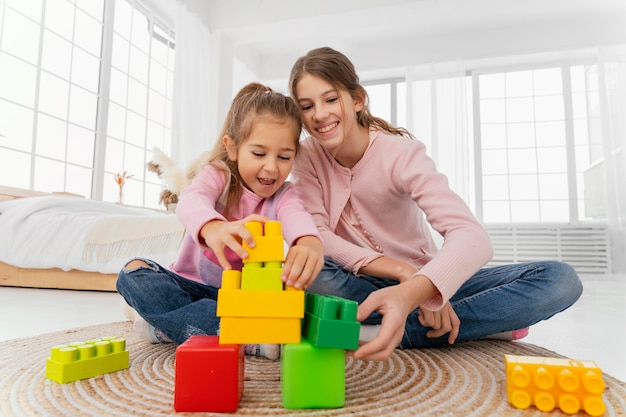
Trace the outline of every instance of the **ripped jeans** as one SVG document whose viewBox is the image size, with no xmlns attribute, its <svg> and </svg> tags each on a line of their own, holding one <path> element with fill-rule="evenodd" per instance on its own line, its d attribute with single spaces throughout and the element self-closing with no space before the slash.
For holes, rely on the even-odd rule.
<svg viewBox="0 0 626 417">
<path fill-rule="evenodd" d="M 573 268 L 569 264 L 553 261 L 540 261 L 483 268 L 470 277 L 449 300 L 460 321 L 460 328 L 457 342 L 479 339 L 498 333 L 526 328 L 550 317 L 568 308 L 581 296 L 583 288 L 581 281 Z M 357 277 L 330 258 L 325 258 L 324 268 L 307 291 L 322 294 L 330 294 L 353 300 L 359 303 L 363 302 L 369 294 L 378 289 L 392 285 L 397 285 L 398 281 L 389 279 L 366 276 Z M 448 334 L 438 338 L 427 338 L 426 333 L 431 329 L 421 325 L 418 318 L 419 308 L 408 314 L 403 338 L 399 347 L 407 348 L 442 346 L 447 345 Z M 362 323 L 367 324 L 380 324 L 382 316 L 375 312 Z"/>
<path fill-rule="evenodd" d="M 150 265 L 131 269 L 124 268 L 119 273 L 116 286 L 118 291 L 130 306 L 134 308 L 141 317 L 176 343 L 181 344 L 193 335 L 217 335 L 219 328 L 219 319 L 216 315 L 218 289 L 198 282 L 187 279 L 169 270 L 150 260 L 136 258 Z"/>
</svg>

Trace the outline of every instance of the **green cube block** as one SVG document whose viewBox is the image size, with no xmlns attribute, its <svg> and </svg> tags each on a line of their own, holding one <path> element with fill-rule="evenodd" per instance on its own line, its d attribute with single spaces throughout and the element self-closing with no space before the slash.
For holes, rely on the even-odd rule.
<svg viewBox="0 0 626 417">
<path fill-rule="evenodd" d="M 283 406 L 288 409 L 337 408 L 343 407 L 345 402 L 345 350 L 335 348 L 320 348 L 314 346 L 304 339 L 300 344 L 284 344 L 281 356 L 281 382 Z"/>
<path fill-rule="evenodd" d="M 311 344 L 317 347 L 342 348 L 343 349 L 354 350 L 358 348 L 360 324 L 356 319 L 358 304 L 353 301 L 330 295 L 320 295 L 307 292 L 305 304 L 305 317 L 303 325 L 303 337 L 308 340 Z"/>
</svg>

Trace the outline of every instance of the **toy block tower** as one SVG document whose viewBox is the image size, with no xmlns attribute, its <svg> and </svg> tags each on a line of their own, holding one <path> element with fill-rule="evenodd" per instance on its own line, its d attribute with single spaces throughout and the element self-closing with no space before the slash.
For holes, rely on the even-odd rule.
<svg viewBox="0 0 626 417">
<path fill-rule="evenodd" d="M 582 407 L 586 413 L 592 416 L 600 416 L 604 414 L 606 408 L 602 398 L 602 394 L 605 388 L 602 372 L 593 361 L 580 361 L 563 358 L 557 358 L 505 355 L 508 400 L 515 408 L 524 409 L 532 405 L 541 411 L 548 412 L 557 407 L 566 414 L 576 414 Z"/>
<path fill-rule="evenodd" d="M 336 408 L 343 407 L 345 400 L 345 349 L 353 350 L 358 347 L 360 323 L 356 321 L 357 302 L 330 295 L 325 296 L 309 293 L 306 296 L 305 316 L 303 326 L 303 340 L 298 344 L 288 344 L 283 347 L 281 359 L 281 375 L 282 397 L 284 407 L 290 409 L 317 408 Z"/>
<path fill-rule="evenodd" d="M 65 345 L 52 346 L 50 356 L 46 363 L 46 378 L 59 383 L 67 383 L 129 368 L 129 353 L 126 349 L 126 343 L 125 339 L 114 337 L 105 337 L 105 338 L 83 342 L 76 342 Z"/>
<path fill-rule="evenodd" d="M 263 343 L 280 344 L 301 342 L 301 320 L 304 316 L 304 291 L 289 287 L 283 290 L 283 284 L 280 278 L 284 256 L 284 247 L 281 224 L 275 220 L 264 224 L 257 222 L 246 223 L 246 227 L 254 236 L 255 246 L 250 248 L 243 244 L 249 255 L 244 261 L 243 271 L 225 270 L 222 277 L 222 285 L 218 293 L 217 314 L 220 318 L 220 329 L 219 344 L 248 344 Z"/>
<path fill-rule="evenodd" d="M 174 408 L 177 412 L 188 411 L 232 412 L 236 411 L 244 389 L 244 349 L 243 345 L 219 344 L 218 336 L 206 336 L 194 335 L 176 348 L 174 404 Z"/>
</svg>

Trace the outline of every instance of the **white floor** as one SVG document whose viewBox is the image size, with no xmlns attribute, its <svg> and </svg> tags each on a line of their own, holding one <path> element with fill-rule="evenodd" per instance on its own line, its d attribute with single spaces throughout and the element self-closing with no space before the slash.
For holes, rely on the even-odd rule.
<svg viewBox="0 0 626 417">
<path fill-rule="evenodd" d="M 626 274 L 612 275 L 582 276 L 585 289 L 580 300 L 568 310 L 532 327 L 529 336 L 523 341 L 538 345 L 574 359 L 595 361 L 604 372 L 626 382 L 626 361 L 623 356 L 626 351 Z M 0 341 L 37 335 L 82 326 L 125 320 L 122 298 L 116 293 L 0 287 Z"/>
</svg>

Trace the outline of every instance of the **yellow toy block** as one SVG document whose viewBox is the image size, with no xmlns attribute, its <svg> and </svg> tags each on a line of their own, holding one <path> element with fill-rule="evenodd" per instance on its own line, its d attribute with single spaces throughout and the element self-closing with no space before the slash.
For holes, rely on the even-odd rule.
<svg viewBox="0 0 626 417">
<path fill-rule="evenodd" d="M 246 264 L 242 269 L 241 289 L 246 290 L 259 290 L 282 291 L 283 287 L 283 283 L 280 278 L 282 271 L 282 265 L 277 266 L 269 262 L 262 267 L 258 267 L 256 263 Z"/>
<path fill-rule="evenodd" d="M 301 319 L 295 318 L 275 318 L 253 317 L 221 317 L 220 322 L 220 327 L 219 344 L 273 344 L 300 343 L 301 337 Z"/>
<path fill-rule="evenodd" d="M 537 409 L 546 412 L 550 411 L 557 407 L 566 414 L 576 414 L 582 407 L 586 413 L 592 416 L 600 416 L 604 413 L 606 408 L 602 398 L 602 393 L 605 388 L 605 383 L 602 377 L 602 372 L 593 361 L 581 361 L 562 358 L 557 358 L 505 355 L 508 400 L 515 408 L 524 409 L 534 404 Z"/>
<path fill-rule="evenodd" d="M 241 271 L 235 270 L 224 270 L 222 273 L 221 289 L 225 289 L 234 290 L 241 288 Z"/>
<path fill-rule="evenodd" d="M 255 317 L 278 318 L 295 318 L 300 319 L 304 317 L 304 311 L 305 295 L 303 290 L 291 291 L 246 290 L 226 289 L 222 288 L 218 290 L 217 317 Z"/>
<path fill-rule="evenodd" d="M 255 244 L 254 248 L 248 247 L 244 241 L 243 246 L 248 253 L 248 257 L 242 260 L 244 264 L 256 262 L 280 262 L 282 267 L 282 261 L 284 261 L 284 243 L 281 223 L 277 221 L 270 221 L 265 223 L 255 222 L 249 222 L 244 225 L 254 237 Z"/>
<path fill-rule="evenodd" d="M 46 363 L 46 378 L 63 384 L 125 369 L 129 368 L 129 352 L 125 349 L 126 345 L 125 339 L 114 337 L 106 337 L 101 339 L 84 342 L 77 342 L 66 345 L 52 346 L 50 357 Z"/>
</svg>

